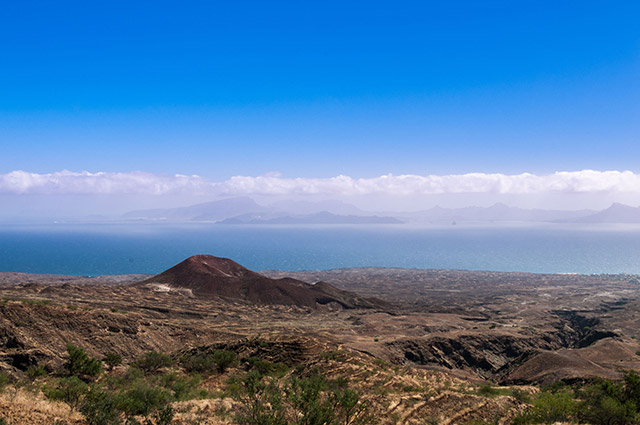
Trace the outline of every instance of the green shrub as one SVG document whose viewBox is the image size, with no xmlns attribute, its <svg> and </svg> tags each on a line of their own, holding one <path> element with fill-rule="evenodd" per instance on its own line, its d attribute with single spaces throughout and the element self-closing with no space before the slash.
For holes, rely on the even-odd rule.
<svg viewBox="0 0 640 425">
<path fill-rule="evenodd" d="M 2 393 L 7 385 L 8 385 L 10 381 L 10 377 L 8 373 L 4 372 L 0 372 L 0 393 Z"/>
<path fill-rule="evenodd" d="M 580 404 L 580 419 L 595 425 L 603 424 L 612 425 L 637 423 L 639 418 L 636 409 L 637 405 L 633 399 L 635 395 L 635 387 L 637 375 L 627 374 L 623 383 L 616 383 L 606 380 L 600 381 L 588 386 L 581 391 L 580 395 L 583 400 Z"/>
<path fill-rule="evenodd" d="M 158 383 L 163 387 L 173 392 L 173 399 L 177 401 L 182 401 L 192 399 L 200 396 L 198 389 L 198 385 L 200 384 L 201 380 L 200 376 L 193 376 L 189 377 L 179 376 L 175 373 L 171 373 L 160 377 Z"/>
<path fill-rule="evenodd" d="M 116 403 L 119 409 L 128 417 L 138 416 L 138 415 L 146 417 L 163 409 L 169 403 L 171 396 L 166 389 L 152 386 L 145 382 L 140 381 L 134 387 L 118 395 L 116 399 Z"/>
<path fill-rule="evenodd" d="M 319 375 L 314 375 L 309 378 L 303 379 L 292 377 L 286 384 L 284 390 L 287 400 L 292 406 L 299 413 L 302 423 L 315 424 L 321 424 L 330 423 L 333 417 L 333 406 L 330 400 L 322 394 L 328 389 L 327 381 Z"/>
<path fill-rule="evenodd" d="M 155 425 L 169 425 L 173 421 L 174 415 L 174 409 L 170 406 L 166 406 L 157 412 L 154 416 L 155 421 Z"/>
<path fill-rule="evenodd" d="M 580 417 L 582 420 L 595 425 L 616 425 L 637 424 L 639 419 L 637 414 L 635 405 L 609 396 L 604 396 L 596 400 L 583 402 Z"/>
<path fill-rule="evenodd" d="M 181 361 L 183 366 L 187 372 L 192 373 L 209 374 L 215 370 L 219 373 L 223 373 L 236 362 L 236 353 L 226 350 L 217 350 L 210 353 L 197 353 L 183 357 Z"/>
<path fill-rule="evenodd" d="M 86 383 L 75 376 L 60 378 L 57 382 L 57 384 L 53 389 L 46 386 L 43 389 L 44 395 L 53 400 L 59 400 L 65 402 L 73 409 L 77 409 L 80 405 L 83 398 L 87 393 L 90 387 Z"/>
<path fill-rule="evenodd" d="M 81 404 L 79 410 L 84 417 L 88 425 L 121 425 L 122 421 L 115 396 L 111 393 L 94 386 L 88 391 Z"/>
<path fill-rule="evenodd" d="M 231 351 L 225 350 L 215 350 L 212 355 L 214 361 L 217 367 L 217 371 L 220 373 L 223 373 L 236 362 L 236 353 Z"/>
<path fill-rule="evenodd" d="M 39 377 L 46 376 L 47 372 L 43 366 L 39 365 L 30 365 L 27 369 L 26 374 L 27 372 L 27 376 L 32 380 L 34 380 Z"/>
<path fill-rule="evenodd" d="M 83 377 L 94 377 L 98 375 L 102 372 L 102 368 L 101 361 L 87 355 L 85 351 L 81 347 L 77 347 L 70 343 L 67 343 L 67 350 L 69 357 L 68 361 L 64 365 L 65 369 L 72 375 Z"/>
<path fill-rule="evenodd" d="M 305 425 L 372 424 L 376 422 L 374 418 L 368 411 L 368 407 L 361 401 L 358 393 L 351 389 L 342 387 L 342 383 L 335 383 L 327 380 L 318 374 L 303 378 L 292 376 L 282 385 L 278 385 L 276 378 L 266 377 L 256 370 L 252 370 L 242 378 L 235 381 L 235 391 L 231 394 L 239 403 L 239 409 L 235 419 L 237 423 L 244 425 L 252 425 L 267 424 L 271 425 L 290 424 Z"/>
<path fill-rule="evenodd" d="M 287 366 L 281 363 L 272 363 L 254 356 L 253 356 L 246 359 L 247 363 L 254 369 L 263 375 L 275 375 L 280 376 L 285 374 L 288 368 Z"/>
<path fill-rule="evenodd" d="M 109 370 L 113 370 L 114 367 L 119 365 L 122 364 L 122 358 L 120 354 L 114 353 L 107 353 L 103 359 L 102 361 L 109 367 Z"/>
<path fill-rule="evenodd" d="M 172 360 L 170 356 L 156 351 L 155 350 L 146 353 L 139 357 L 137 361 L 133 365 L 138 368 L 149 374 L 156 374 L 162 368 L 171 366 Z"/>
<path fill-rule="evenodd" d="M 377 366 L 383 367 L 387 365 L 387 361 L 383 359 L 379 358 L 376 358 L 374 361 Z"/>
<path fill-rule="evenodd" d="M 583 387 L 575 389 L 573 398 L 571 389 L 562 384 L 557 384 L 544 390 L 533 403 L 533 407 L 523 415 L 515 419 L 513 425 L 536 423 L 551 423 L 557 421 L 568 421 L 584 423 L 595 425 L 617 425 L 640 424 L 640 413 L 638 409 L 640 405 L 640 375 L 632 371 L 624 373 L 624 378 L 622 382 L 615 382 L 601 379 Z"/>
<path fill-rule="evenodd" d="M 526 403 L 530 403 L 531 401 L 531 394 L 528 392 L 519 388 L 512 388 L 510 394 L 512 397 L 521 402 Z"/>
<path fill-rule="evenodd" d="M 516 418 L 513 422 L 514 425 L 529 424 L 533 423 L 537 424 L 541 423 L 550 424 L 557 422 L 574 422 L 577 416 L 578 408 L 578 403 L 573 399 L 572 394 L 569 390 L 565 389 L 555 392 L 542 392 L 533 403 L 533 407 L 528 410 L 525 414 Z"/>
<path fill-rule="evenodd" d="M 335 418 L 333 422 L 336 424 L 351 424 L 355 425 L 374 424 L 377 422 L 374 416 L 368 411 L 368 405 L 364 402 L 360 401 L 360 397 L 357 391 L 348 388 L 338 392 L 334 392 L 332 396 L 335 408 Z"/>
<path fill-rule="evenodd" d="M 505 395 L 509 394 L 509 391 L 504 389 L 496 388 L 487 383 L 484 383 L 479 387 L 477 392 L 479 396 L 488 397 L 493 397 L 501 395 Z"/>
<path fill-rule="evenodd" d="M 208 353 L 198 353 L 185 356 L 181 359 L 181 363 L 184 369 L 189 373 L 197 373 L 201 374 L 206 375 L 210 373 L 216 369 L 216 363 L 212 355 Z"/>
<path fill-rule="evenodd" d="M 246 374 L 238 383 L 239 384 L 233 393 L 234 398 L 240 402 L 239 409 L 235 416 L 236 423 L 240 425 L 285 425 L 289 423 L 286 419 L 281 393 L 277 386 L 272 380 L 266 381 L 258 370 L 253 370 Z"/>
<path fill-rule="evenodd" d="M 635 403 L 637 407 L 640 407 L 640 375 L 634 371 L 629 371 L 624 374 L 624 386 L 625 384 L 624 394 L 625 398 Z"/>
</svg>

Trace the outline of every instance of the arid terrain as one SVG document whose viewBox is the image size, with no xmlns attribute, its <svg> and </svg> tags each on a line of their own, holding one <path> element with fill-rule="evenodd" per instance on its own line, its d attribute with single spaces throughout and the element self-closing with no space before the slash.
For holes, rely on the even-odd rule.
<svg viewBox="0 0 640 425">
<path fill-rule="evenodd" d="M 174 360 L 175 373 L 184 373 L 178 362 L 190 353 L 224 350 L 233 352 L 238 360 L 223 373 L 204 374 L 198 386 L 206 391 L 200 396 L 171 402 L 175 413 L 172 423 L 234 423 L 241 399 L 228 393 L 229 380 L 252 370 L 258 360 L 282 367 L 282 376 L 312 370 L 329 379 L 347 379 L 379 423 L 508 423 L 528 407 L 528 395 L 536 394 L 543 384 L 587 382 L 598 377 L 619 381 L 624 370 L 640 370 L 639 312 L 640 279 L 629 275 L 556 275 L 438 270 L 364 268 L 298 272 L 264 271 L 259 274 L 213 257 L 199 256 L 174 271 L 154 277 L 147 275 L 84 277 L 0 273 L 0 370 L 11 378 L 0 398 L 0 415 L 11 424 L 87 423 L 79 411 L 48 397 L 41 391 L 64 365 L 68 355 L 66 346 L 69 342 L 99 359 L 112 352 L 122 357 L 122 363 L 104 374 L 124 374 L 126 366 L 150 351 L 166 353 Z M 28 379 L 35 367 L 44 371 Z"/>
</svg>

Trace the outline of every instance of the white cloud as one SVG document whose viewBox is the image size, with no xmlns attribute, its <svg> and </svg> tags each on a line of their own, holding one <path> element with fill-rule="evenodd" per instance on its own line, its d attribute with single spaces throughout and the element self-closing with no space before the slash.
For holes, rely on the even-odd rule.
<svg viewBox="0 0 640 425">
<path fill-rule="evenodd" d="M 0 174 L 0 193 L 31 194 L 105 194 L 109 195 L 130 194 L 164 195 L 184 191 L 196 193 L 209 190 L 212 184 L 197 176 L 171 175 L 161 175 L 143 172 L 116 173 L 100 172 L 95 173 L 85 172 L 73 172 L 64 170 L 59 172 L 43 174 L 31 173 L 23 171 L 15 171 L 5 174 Z"/>
<path fill-rule="evenodd" d="M 309 194 L 344 195 L 348 196 L 373 194 L 410 196 L 417 195 L 480 193 L 503 194 L 585 193 L 604 192 L 640 192 L 640 176 L 631 172 L 582 170 L 575 172 L 560 172 L 542 176 L 526 173 L 514 175 L 474 173 L 455 175 L 431 175 L 427 176 L 411 175 L 385 175 L 378 177 L 357 179 L 342 175 L 330 178 L 298 178 L 290 179 L 266 176 L 250 177 L 236 176 L 218 185 L 226 194 L 304 195 Z"/>
<path fill-rule="evenodd" d="M 256 177 L 236 176 L 221 182 L 211 181 L 195 175 L 162 175 L 144 172 L 113 173 L 103 172 L 96 173 L 63 171 L 44 174 L 16 171 L 0 175 L 0 194 L 101 194 L 114 195 L 129 194 L 162 195 L 180 194 L 185 195 L 313 195 L 336 196 L 385 195 L 416 196 L 421 195 L 481 193 L 505 195 L 622 192 L 640 194 L 640 176 L 630 171 L 604 171 L 584 170 L 571 172 L 558 172 L 546 175 L 538 175 L 527 173 L 514 175 L 475 173 L 452 175 L 385 175 L 373 178 L 354 178 L 342 175 L 329 178 L 285 178 L 275 172 Z"/>
</svg>

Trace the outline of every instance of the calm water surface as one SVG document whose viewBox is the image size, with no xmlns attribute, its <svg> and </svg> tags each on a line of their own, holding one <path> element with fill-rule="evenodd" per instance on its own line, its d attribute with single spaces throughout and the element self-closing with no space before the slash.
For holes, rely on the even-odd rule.
<svg viewBox="0 0 640 425">
<path fill-rule="evenodd" d="M 162 224 L 56 224 L 42 225 L 0 226 L 0 271 L 86 275 L 141 273 L 158 273 L 191 255 L 203 253 L 231 258 L 254 270 L 274 269 L 289 270 L 324 269 L 367 266 L 565 273 L 640 273 L 640 227 L 606 226 L 593 227 L 556 225 L 516 226 L 454 226 L 419 228 L 402 225 L 350 227 L 344 226 L 281 227 L 275 226 L 240 226 L 205 224 L 166 225 Z"/>
</svg>

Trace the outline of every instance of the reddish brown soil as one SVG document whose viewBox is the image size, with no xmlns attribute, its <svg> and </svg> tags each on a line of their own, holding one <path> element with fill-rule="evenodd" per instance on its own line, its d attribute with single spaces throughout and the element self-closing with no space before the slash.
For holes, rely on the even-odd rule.
<svg viewBox="0 0 640 425">
<path fill-rule="evenodd" d="M 319 305 L 327 305 L 334 304 L 344 308 L 367 307 L 371 308 L 376 305 L 374 301 L 367 300 L 347 291 L 342 291 L 324 282 L 314 285 L 309 284 L 299 280 L 285 277 L 277 279 L 273 279 L 252 271 L 227 258 L 221 258 L 208 255 L 195 255 L 160 274 L 141 282 L 142 285 L 152 285 L 162 284 L 174 289 L 188 289 L 196 296 L 247 302 L 252 304 L 275 305 L 286 305 L 315 308 Z"/>
</svg>

